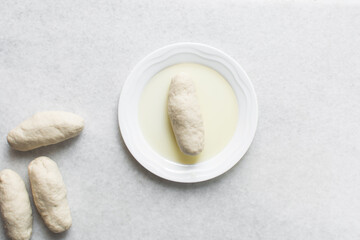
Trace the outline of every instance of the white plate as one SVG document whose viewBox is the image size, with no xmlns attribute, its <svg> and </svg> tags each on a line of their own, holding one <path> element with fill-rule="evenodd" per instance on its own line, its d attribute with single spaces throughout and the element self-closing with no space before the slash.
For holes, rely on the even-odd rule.
<svg viewBox="0 0 360 240">
<path fill-rule="evenodd" d="M 178 43 L 163 47 L 151 53 L 138 63 L 132 71 L 123 86 L 119 100 L 118 115 L 120 130 L 125 143 L 129 150 L 138 162 L 147 169 L 158 176 L 172 181 L 188 183 L 208 180 L 218 176 L 226 172 L 232 167 L 241 159 L 248 149 L 254 137 L 257 125 L 258 115 L 258 109 L 256 95 L 254 89 L 250 80 L 245 72 L 235 60 L 223 52 L 215 48 L 203 44 L 193 43 Z M 174 162 L 163 157 L 152 149 L 145 139 L 140 128 L 138 117 L 138 109 L 140 97 L 143 89 L 149 80 L 157 73 L 163 69 L 172 65 L 185 62 L 189 62 L 201 64 L 210 67 L 218 72 L 229 82 L 237 98 L 239 111 L 238 123 L 234 135 L 229 143 L 220 153 L 208 160 L 192 165 L 186 165 Z"/>
</svg>

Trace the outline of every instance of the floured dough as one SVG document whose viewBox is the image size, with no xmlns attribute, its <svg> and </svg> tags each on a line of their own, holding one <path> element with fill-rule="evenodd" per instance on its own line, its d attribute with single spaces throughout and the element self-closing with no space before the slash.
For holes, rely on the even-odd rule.
<svg viewBox="0 0 360 240">
<path fill-rule="evenodd" d="M 20 176 L 15 172 L 9 169 L 5 169 L 0 172 L 0 208 L 2 216 L 4 226 L 6 230 L 8 237 L 13 240 L 26 240 L 30 239 L 32 231 L 32 223 L 33 219 L 32 214 L 32 210 L 30 204 L 29 196 L 24 183 Z"/>
<path fill-rule="evenodd" d="M 168 100 L 168 113 L 177 143 L 183 153 L 190 155 L 196 155 L 202 152 L 204 145 L 204 126 L 201 111 L 196 92 L 196 88 L 194 83 L 191 78 L 184 73 L 179 73 L 173 77 L 169 87 Z"/>
<path fill-rule="evenodd" d="M 28 151 L 43 146 L 45 146 L 57 143 L 76 136 L 84 129 L 84 120 L 79 116 L 70 112 L 54 111 L 48 111 L 46 112 L 41 112 L 37 113 L 28 119 L 24 121 L 14 129 L 10 131 L 7 137 L 7 140 L 10 146 L 15 149 L 21 151 Z"/>
<path fill-rule="evenodd" d="M 38 157 L 29 164 L 28 169 L 32 192 L 36 207 L 48 228 L 55 233 L 63 232 L 70 228 L 72 221 L 70 210 L 67 199 L 67 191 L 60 172 L 56 163 L 48 157 Z"/>
</svg>

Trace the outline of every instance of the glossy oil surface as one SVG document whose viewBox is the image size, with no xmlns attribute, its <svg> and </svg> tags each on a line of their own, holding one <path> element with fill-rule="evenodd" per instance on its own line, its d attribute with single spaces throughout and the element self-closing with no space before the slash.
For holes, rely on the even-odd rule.
<svg viewBox="0 0 360 240">
<path fill-rule="evenodd" d="M 222 150 L 229 142 L 236 128 L 238 117 L 238 104 L 234 93 L 231 87 L 225 79 L 216 71 L 208 67 L 199 64 L 191 63 L 183 63 L 174 65 L 164 69 L 152 77 L 144 89 L 139 104 L 139 120 L 142 132 L 149 145 L 158 153 L 169 160 L 184 164 L 192 164 L 210 159 Z M 205 143 L 203 152 L 196 156 L 189 156 L 182 153 L 177 145 L 167 113 L 167 97 L 169 85 L 173 76 L 179 72 L 184 72 L 191 76 L 196 85 L 198 97 L 204 122 L 205 134 Z"/>
</svg>

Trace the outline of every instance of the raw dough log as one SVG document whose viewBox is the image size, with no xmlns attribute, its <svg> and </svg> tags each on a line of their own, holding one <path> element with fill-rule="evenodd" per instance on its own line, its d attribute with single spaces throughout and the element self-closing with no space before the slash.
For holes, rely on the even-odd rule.
<svg viewBox="0 0 360 240">
<path fill-rule="evenodd" d="M 63 232 L 70 228 L 72 221 L 70 210 L 67 199 L 67 191 L 60 172 L 56 163 L 48 157 L 38 157 L 29 164 L 28 169 L 32 192 L 36 207 L 48 228 L 55 233 Z"/>
<path fill-rule="evenodd" d="M 13 240 L 26 240 L 30 239 L 32 231 L 32 223 L 33 219 L 32 214 L 32 210 L 30 204 L 29 196 L 24 183 L 20 176 L 15 172 L 9 169 L 5 169 L 0 172 L 0 207 L 4 226 L 6 231 L 9 238 Z"/>
<path fill-rule="evenodd" d="M 46 112 L 41 112 L 37 113 L 28 119 L 24 121 L 14 129 L 10 131 L 7 137 L 7 140 L 10 146 L 15 149 L 21 151 L 26 151 L 45 146 L 57 143 L 76 136 L 84 129 L 84 120 L 79 116 L 73 113 L 58 111 L 48 111 Z"/>
<path fill-rule="evenodd" d="M 204 129 L 200 106 L 197 97 L 195 85 L 191 78 L 184 73 L 179 73 L 173 77 L 169 88 L 168 99 L 168 114 L 177 143 L 183 153 L 190 155 L 196 155 L 202 152 L 204 145 Z"/>
</svg>

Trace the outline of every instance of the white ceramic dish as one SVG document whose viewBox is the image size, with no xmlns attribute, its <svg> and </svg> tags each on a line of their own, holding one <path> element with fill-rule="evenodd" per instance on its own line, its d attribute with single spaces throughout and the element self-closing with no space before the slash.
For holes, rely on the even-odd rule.
<svg viewBox="0 0 360 240">
<path fill-rule="evenodd" d="M 119 101 L 118 110 L 118 117 L 121 133 L 127 147 L 138 162 L 147 169 L 158 176 L 171 181 L 189 183 L 198 182 L 208 180 L 218 176 L 226 172 L 232 167 L 241 159 L 248 149 L 254 137 L 257 125 L 258 115 L 258 109 L 256 95 L 251 82 L 245 72 L 235 60 L 223 52 L 217 49 L 203 44 L 193 43 L 177 43 L 158 49 L 147 56 L 136 65 L 125 82 L 122 89 Z M 152 149 L 145 139 L 140 128 L 138 118 L 138 109 L 140 97 L 143 89 L 149 80 L 157 73 L 163 69 L 172 65 L 185 62 L 191 62 L 201 64 L 209 67 L 220 73 L 229 83 L 233 89 L 238 102 L 239 112 L 238 124 L 233 137 L 229 143 L 220 153 L 208 160 L 192 165 L 187 165 L 174 162 L 163 157 Z"/>
</svg>

